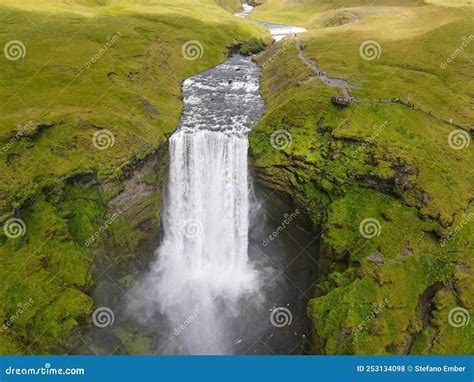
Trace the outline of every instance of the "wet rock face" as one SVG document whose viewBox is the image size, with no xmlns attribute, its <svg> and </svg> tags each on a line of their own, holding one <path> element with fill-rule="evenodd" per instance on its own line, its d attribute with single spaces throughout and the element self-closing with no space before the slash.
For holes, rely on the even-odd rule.
<svg viewBox="0 0 474 382">
<path fill-rule="evenodd" d="M 122 192 L 109 201 L 109 205 L 113 211 L 119 210 L 125 212 L 138 206 L 153 195 L 157 187 L 146 183 L 145 180 L 146 175 L 152 170 L 152 167 L 156 165 L 156 160 L 152 158 L 142 164 L 142 167 L 135 169 L 130 178 L 124 181 L 124 188 Z"/>
<path fill-rule="evenodd" d="M 431 310 L 430 304 L 432 304 L 432 301 L 435 296 L 444 286 L 444 284 L 440 282 L 437 282 L 427 287 L 419 297 L 417 307 L 416 309 L 418 318 L 425 329 L 429 324 L 432 315 Z"/>
<path fill-rule="evenodd" d="M 413 256 L 413 251 L 410 245 L 410 242 L 407 240 L 404 247 L 401 252 L 397 257 L 397 259 L 403 259 L 410 256 Z"/>
<path fill-rule="evenodd" d="M 380 266 L 382 266 L 385 264 L 385 260 L 383 255 L 382 254 L 377 252 L 374 252 L 368 256 L 367 259 L 367 260 L 376 264 Z"/>
<path fill-rule="evenodd" d="M 422 196 L 421 197 L 422 202 L 425 206 L 426 205 L 429 203 L 430 199 L 430 197 L 428 193 L 427 192 L 423 192 Z"/>
<path fill-rule="evenodd" d="M 152 119 L 160 114 L 159 112 L 151 102 L 147 99 L 141 95 L 140 99 L 140 103 L 141 102 L 145 117 Z"/>
<path fill-rule="evenodd" d="M 259 93 L 259 68 L 250 58 L 235 54 L 224 63 L 185 80 L 183 84 L 183 91 L 185 108 L 179 129 L 189 133 L 201 130 L 218 131 L 241 136 L 247 135 L 264 112 L 264 104 Z"/>
</svg>

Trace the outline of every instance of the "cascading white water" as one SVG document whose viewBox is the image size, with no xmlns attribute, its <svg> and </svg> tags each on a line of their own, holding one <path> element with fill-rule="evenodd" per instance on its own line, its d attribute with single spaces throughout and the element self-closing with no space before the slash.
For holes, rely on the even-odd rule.
<svg viewBox="0 0 474 382">
<path fill-rule="evenodd" d="M 157 307 L 167 317 L 172 335 L 167 351 L 172 353 L 211 354 L 225 354 L 231 352 L 230 348 L 235 339 L 229 335 L 228 327 L 239 313 L 239 303 L 258 287 L 258 274 L 248 261 L 249 197 L 249 186 L 247 156 L 248 146 L 247 134 L 263 113 L 263 103 L 258 91 L 259 71 L 257 66 L 248 58 L 237 55 L 228 59 L 224 64 L 192 77 L 184 82 L 183 89 L 185 109 L 179 128 L 170 139 L 170 163 L 168 189 L 165 198 L 163 222 L 164 238 L 157 252 L 157 260 L 141 287 L 139 301 L 150 315 Z"/>
<path fill-rule="evenodd" d="M 222 353 L 226 351 L 226 341 L 219 333 L 225 329 L 225 312 L 217 312 L 217 304 L 232 308 L 239 298 L 257 286 L 256 272 L 248 264 L 248 217 L 247 138 L 234 135 L 227 135 L 220 132 L 202 131 L 193 133 L 179 132 L 170 139 L 170 175 L 166 214 L 164 219 L 165 239 L 159 250 L 159 258 L 156 270 L 158 299 L 162 309 L 176 326 L 174 334 L 183 334 L 182 342 L 188 352 L 195 353 L 207 352 Z M 196 322 L 188 323 L 189 317 L 194 314 Z M 186 325 L 184 331 L 180 333 L 180 325 Z"/>
<path fill-rule="evenodd" d="M 220 132 L 201 131 L 192 133 L 179 132 L 170 139 L 170 169 L 169 192 L 167 199 L 167 209 L 164 223 L 166 239 L 174 249 L 170 249 L 171 254 L 165 254 L 161 263 L 166 270 L 162 282 L 166 284 L 166 278 L 171 276 L 177 289 L 188 287 L 190 283 L 199 282 L 200 286 L 215 294 L 221 292 L 231 295 L 236 294 L 251 282 L 247 259 L 248 231 L 248 217 L 247 138 L 234 135 L 227 135 Z M 185 273 L 184 277 L 173 277 Z"/>
</svg>

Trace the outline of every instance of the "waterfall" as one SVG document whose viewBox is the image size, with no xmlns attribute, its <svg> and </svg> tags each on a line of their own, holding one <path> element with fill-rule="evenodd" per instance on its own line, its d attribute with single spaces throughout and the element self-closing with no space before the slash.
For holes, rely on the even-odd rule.
<svg viewBox="0 0 474 382">
<path fill-rule="evenodd" d="M 169 242 L 172 254 L 164 254 L 162 264 L 165 269 L 163 283 L 170 274 L 177 289 L 185 288 L 191 283 L 198 282 L 198 286 L 213 294 L 221 292 L 231 295 L 238 294 L 251 280 L 252 273 L 248 269 L 247 253 L 248 239 L 248 217 L 247 138 L 237 136 L 230 136 L 217 132 L 203 131 L 189 134 L 180 132 L 173 136 L 170 143 L 170 177 L 165 219 L 165 240 Z"/>
<path fill-rule="evenodd" d="M 230 58 L 223 64 L 186 80 L 183 85 L 185 109 L 178 129 L 170 138 L 170 161 L 168 187 L 165 195 L 163 220 L 164 237 L 157 251 L 157 258 L 145 280 L 141 285 L 135 308 L 141 304 L 148 314 L 158 310 L 166 317 L 171 335 L 168 352 L 198 354 L 228 354 L 234 340 L 229 329 L 239 315 L 239 304 L 258 289 L 259 281 L 258 274 L 248 259 L 249 202 L 249 186 L 247 157 L 248 147 L 248 133 L 263 112 L 263 104 L 258 91 L 258 68 L 250 59 L 237 55 Z"/>
<path fill-rule="evenodd" d="M 156 289 L 161 307 L 175 325 L 174 334 L 184 336 L 183 342 L 190 353 L 208 352 L 213 353 L 225 353 L 224 324 L 229 323 L 220 319 L 219 307 L 234 308 L 240 297 L 257 287 L 257 274 L 248 263 L 248 216 L 249 210 L 247 168 L 247 138 L 207 131 L 190 134 L 179 132 L 172 137 L 170 144 L 170 176 L 164 221 L 165 237 L 158 254 Z M 217 343 L 204 348 L 214 336 Z"/>
</svg>

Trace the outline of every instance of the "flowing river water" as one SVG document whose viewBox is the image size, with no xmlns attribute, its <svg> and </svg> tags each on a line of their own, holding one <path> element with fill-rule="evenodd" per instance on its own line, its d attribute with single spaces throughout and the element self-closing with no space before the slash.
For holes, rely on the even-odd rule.
<svg viewBox="0 0 474 382">
<path fill-rule="evenodd" d="M 310 343 L 310 322 L 306 314 L 306 307 L 317 272 L 317 249 L 309 220 L 283 196 L 253 182 L 248 163 L 248 134 L 264 113 L 264 103 L 259 92 L 260 69 L 250 58 L 235 54 L 219 65 L 189 78 L 183 82 L 184 111 L 178 128 L 170 139 L 169 177 L 164 199 L 161 241 L 148 270 L 128 296 L 125 314 L 115 314 L 119 325 L 131 327 L 130 316 L 140 323 L 140 334 L 152 342 L 153 352 L 160 354 L 296 354 Z M 102 341 L 102 348 L 112 346 Z M 282 30 L 278 25 L 278 37 Z"/>
</svg>

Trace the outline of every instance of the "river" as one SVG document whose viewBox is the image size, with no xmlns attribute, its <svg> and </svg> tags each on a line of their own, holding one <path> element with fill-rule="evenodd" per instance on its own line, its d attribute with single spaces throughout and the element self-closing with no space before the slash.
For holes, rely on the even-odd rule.
<svg viewBox="0 0 474 382">
<path fill-rule="evenodd" d="M 270 32 L 272 36 L 275 41 L 280 41 L 285 37 L 289 35 L 305 32 L 306 30 L 305 28 L 301 27 L 285 25 L 272 23 L 258 20 L 253 20 L 257 23 L 261 25 L 266 27 Z M 253 11 L 254 7 L 246 3 L 243 4 L 243 9 L 241 12 L 235 13 L 235 16 L 241 17 L 245 17 L 249 16 L 252 11 Z"/>
</svg>

